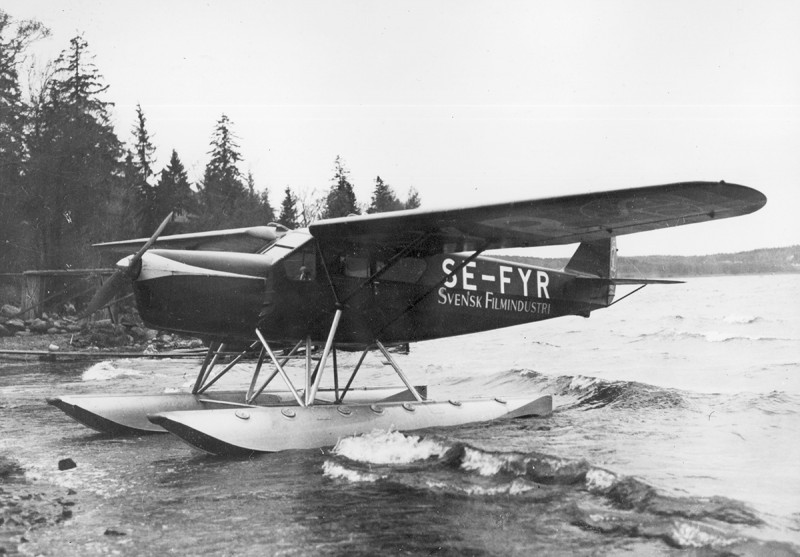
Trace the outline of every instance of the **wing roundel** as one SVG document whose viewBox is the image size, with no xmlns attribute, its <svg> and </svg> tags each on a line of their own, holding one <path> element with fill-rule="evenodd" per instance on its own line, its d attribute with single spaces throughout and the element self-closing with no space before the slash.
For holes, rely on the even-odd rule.
<svg viewBox="0 0 800 557">
<path fill-rule="evenodd" d="M 310 232 L 324 244 L 343 242 L 362 244 L 380 245 L 389 250 L 406 248 L 412 245 L 418 254 L 466 250 L 473 246 L 485 249 L 556 245 L 592 241 L 603 238 L 738 216 L 756 211 L 766 203 L 766 198 L 761 192 L 745 186 L 720 182 L 683 182 L 670 184 L 440 210 L 412 210 L 324 220 L 311 225 Z M 447 246 L 460 246 L 453 251 Z"/>
</svg>

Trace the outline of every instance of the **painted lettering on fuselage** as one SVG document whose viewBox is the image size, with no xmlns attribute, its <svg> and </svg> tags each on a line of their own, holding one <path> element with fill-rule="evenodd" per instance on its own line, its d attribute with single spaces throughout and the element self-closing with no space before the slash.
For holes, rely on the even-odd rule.
<svg viewBox="0 0 800 557">
<path fill-rule="evenodd" d="M 551 309 L 549 288 L 550 278 L 546 271 L 520 267 L 481 260 L 469 262 L 455 272 L 459 264 L 455 259 L 445 258 L 442 262 L 442 271 L 449 276 L 438 291 L 437 301 L 440 305 L 501 311 L 523 312 L 549 315 Z"/>
</svg>

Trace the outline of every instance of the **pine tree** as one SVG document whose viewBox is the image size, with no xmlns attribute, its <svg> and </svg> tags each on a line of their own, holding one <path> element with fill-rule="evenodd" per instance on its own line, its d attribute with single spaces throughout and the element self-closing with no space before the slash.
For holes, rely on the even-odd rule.
<svg viewBox="0 0 800 557">
<path fill-rule="evenodd" d="M 231 130 L 231 123 L 227 116 L 223 114 L 217 123 L 211 141 L 211 158 L 206 167 L 203 179 L 200 188 L 203 205 L 202 225 L 207 228 L 218 228 L 240 225 L 236 221 L 236 208 L 239 203 L 247 194 L 238 165 L 241 160 L 239 147 Z"/>
<path fill-rule="evenodd" d="M 371 203 L 366 213 L 377 213 L 394 211 L 403 209 L 404 205 L 396 196 L 392 188 L 382 180 L 380 176 L 377 176 L 375 181 L 376 183 L 373 194 Z"/>
<path fill-rule="evenodd" d="M 297 211 L 296 206 L 297 200 L 288 185 L 285 190 L 285 195 L 281 205 L 281 210 L 277 222 L 282 225 L 290 229 L 294 229 L 298 228 Z"/>
<path fill-rule="evenodd" d="M 335 172 L 332 185 L 328 194 L 326 201 L 326 206 L 323 214 L 323 218 L 333 218 L 347 216 L 353 214 L 360 214 L 360 210 L 358 206 L 353 186 L 348 180 L 349 172 L 344 165 L 344 161 L 338 155 L 335 160 Z"/>
<path fill-rule="evenodd" d="M 79 36 L 70 40 L 70 46 L 56 60 L 52 79 L 47 83 L 34 108 L 28 146 L 30 154 L 26 179 L 25 215 L 36 229 L 41 265 L 52 268 L 90 264 L 97 257 L 89 248 L 89 243 L 110 237 L 115 225 L 106 218 L 111 193 L 121 175 L 120 155 L 122 146 L 113 129 L 109 112 L 110 104 L 99 97 L 109 87 L 102 84 L 102 77 L 93 63 L 84 39 Z"/>
</svg>

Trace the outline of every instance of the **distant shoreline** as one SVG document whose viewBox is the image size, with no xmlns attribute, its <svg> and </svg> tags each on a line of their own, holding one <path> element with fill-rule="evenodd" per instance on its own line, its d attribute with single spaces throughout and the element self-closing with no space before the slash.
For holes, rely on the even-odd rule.
<svg viewBox="0 0 800 557">
<path fill-rule="evenodd" d="M 617 264 L 617 276 L 648 278 L 698 277 L 708 276 L 800 273 L 800 245 L 780 248 L 765 248 L 742 252 L 695 256 L 677 256 L 663 255 L 619 257 Z M 522 256 L 503 255 L 498 258 L 549 268 L 562 269 L 570 258 L 545 258 Z"/>
</svg>

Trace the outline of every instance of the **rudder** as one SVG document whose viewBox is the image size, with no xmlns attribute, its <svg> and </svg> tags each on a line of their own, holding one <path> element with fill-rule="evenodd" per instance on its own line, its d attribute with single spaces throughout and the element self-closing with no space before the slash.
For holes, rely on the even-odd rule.
<svg viewBox="0 0 800 557">
<path fill-rule="evenodd" d="M 613 236 L 608 238 L 581 243 L 575 253 L 567 264 L 564 270 L 571 273 L 588 275 L 596 277 L 607 278 L 614 278 L 616 275 L 616 260 L 617 256 L 616 237 Z"/>
<path fill-rule="evenodd" d="M 616 238 L 612 236 L 604 239 L 582 242 L 564 269 L 564 271 L 587 279 L 613 279 L 616 275 L 617 255 Z M 615 285 L 610 281 L 579 280 L 583 286 L 582 290 L 589 301 L 607 306 L 611 304 L 615 295 Z"/>
</svg>

